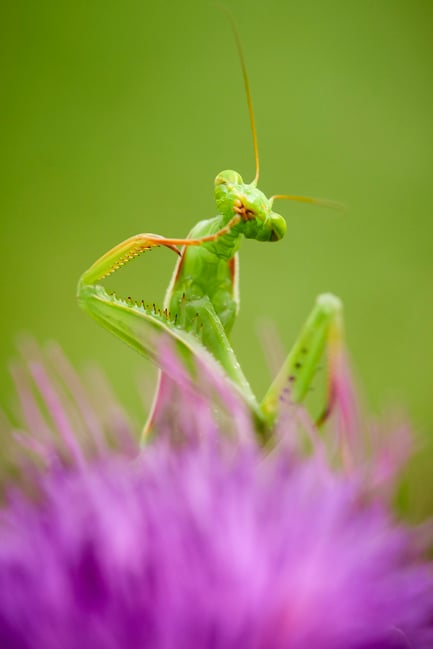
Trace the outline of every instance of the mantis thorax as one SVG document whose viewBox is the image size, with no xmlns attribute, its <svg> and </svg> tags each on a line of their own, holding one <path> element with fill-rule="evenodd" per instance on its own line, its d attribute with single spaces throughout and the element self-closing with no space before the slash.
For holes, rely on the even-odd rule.
<svg viewBox="0 0 433 649">
<path fill-rule="evenodd" d="M 268 199 L 262 191 L 257 188 L 255 182 L 248 184 L 244 183 L 240 174 L 232 170 L 226 170 L 219 173 L 215 180 L 215 198 L 218 211 L 229 222 L 237 213 L 240 217 L 240 222 L 236 227 L 245 237 L 263 241 L 278 241 L 283 238 L 286 231 L 286 223 L 284 218 L 272 210 L 273 199 Z"/>
</svg>

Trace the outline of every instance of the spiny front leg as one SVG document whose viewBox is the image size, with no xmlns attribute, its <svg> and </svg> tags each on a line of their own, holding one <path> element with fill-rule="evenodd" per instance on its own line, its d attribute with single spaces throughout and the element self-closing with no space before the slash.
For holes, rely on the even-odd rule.
<svg viewBox="0 0 433 649">
<path fill-rule="evenodd" d="M 157 365 L 163 372 L 170 376 L 172 371 L 172 364 L 166 364 L 161 348 L 165 341 L 169 340 L 180 361 L 187 370 L 191 389 L 196 388 L 195 373 L 199 363 L 209 368 L 211 372 L 223 372 L 234 390 L 253 412 L 258 411 L 257 403 L 239 366 L 218 317 L 208 318 L 205 305 L 188 304 L 189 310 L 186 314 L 189 322 L 188 328 L 182 322 L 182 318 L 172 316 L 167 309 L 159 309 L 154 305 L 136 302 L 129 298 L 123 299 L 113 294 L 109 294 L 99 282 L 114 272 L 134 257 L 154 247 L 163 246 L 171 249 L 178 253 L 177 245 L 182 245 L 185 240 L 177 239 L 168 239 L 152 234 L 140 234 L 126 240 L 107 252 L 92 265 L 81 277 L 78 286 L 78 300 L 81 307 L 86 311 L 100 324 Z M 209 352 L 202 343 L 192 324 L 198 312 L 201 323 L 206 324 L 206 336 L 213 339 L 213 355 Z M 199 241 L 192 239 L 192 245 Z M 211 389 L 208 396 L 212 399 Z"/>
<path fill-rule="evenodd" d="M 271 426 L 278 417 L 281 398 L 288 390 L 291 403 L 301 403 L 305 398 L 311 386 L 321 359 L 327 348 L 329 358 L 328 401 L 318 423 L 320 424 L 328 415 L 333 404 L 333 374 L 335 370 L 335 362 L 343 343 L 343 327 L 342 304 L 339 298 L 331 294 L 323 294 L 318 297 L 314 308 L 306 322 L 299 337 L 261 403 L 261 409 L 266 420 Z"/>
<path fill-rule="evenodd" d="M 193 355 L 194 340 L 183 340 L 181 330 L 176 327 L 167 310 L 162 310 L 153 305 L 133 301 L 131 298 L 123 299 L 106 291 L 100 282 L 137 256 L 155 247 L 162 246 L 170 248 L 179 254 L 177 247 L 169 240 L 154 234 L 138 234 L 122 242 L 101 256 L 81 277 L 78 284 L 77 295 L 80 306 L 99 323 L 149 359 L 158 364 L 158 342 L 163 334 L 175 338 L 177 343 L 190 349 L 190 355 Z"/>
</svg>

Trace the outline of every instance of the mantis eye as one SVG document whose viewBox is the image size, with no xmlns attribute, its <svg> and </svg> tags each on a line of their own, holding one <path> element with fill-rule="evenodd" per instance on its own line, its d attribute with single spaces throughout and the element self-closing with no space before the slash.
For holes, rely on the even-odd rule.
<svg viewBox="0 0 433 649">
<path fill-rule="evenodd" d="M 274 212 L 272 212 L 270 217 L 271 221 L 271 230 L 272 230 L 271 234 L 270 241 L 278 241 L 282 239 L 286 233 L 287 225 L 284 217 Z"/>
<path fill-rule="evenodd" d="M 224 170 L 218 174 L 215 180 L 215 186 L 226 184 L 231 184 L 238 185 L 243 184 L 242 178 L 238 172 L 231 170 Z"/>
</svg>

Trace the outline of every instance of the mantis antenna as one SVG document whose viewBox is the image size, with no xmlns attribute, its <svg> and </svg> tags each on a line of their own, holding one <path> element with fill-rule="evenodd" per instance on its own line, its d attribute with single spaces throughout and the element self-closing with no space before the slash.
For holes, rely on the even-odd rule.
<svg viewBox="0 0 433 649">
<path fill-rule="evenodd" d="M 257 134 L 251 93 L 245 60 L 245 59 L 239 34 L 234 18 L 225 6 L 219 5 L 222 11 L 224 11 L 228 18 L 233 32 L 238 53 L 241 65 L 242 74 L 244 82 L 244 86 L 246 95 L 251 128 L 255 161 L 255 176 L 252 184 L 256 187 L 259 177 L 260 167 Z"/>
<path fill-rule="evenodd" d="M 346 209 L 344 205 L 338 202 L 325 199 L 319 199 L 305 196 L 295 195 L 276 194 L 269 198 L 271 201 L 276 200 L 287 200 L 306 203 L 313 204 L 332 209 L 343 211 Z"/>
</svg>

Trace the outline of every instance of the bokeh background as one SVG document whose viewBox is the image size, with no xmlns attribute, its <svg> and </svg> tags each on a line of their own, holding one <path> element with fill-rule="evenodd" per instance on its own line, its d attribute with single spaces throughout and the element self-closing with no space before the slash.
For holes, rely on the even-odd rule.
<svg viewBox="0 0 433 649">
<path fill-rule="evenodd" d="M 132 411 L 141 412 L 136 375 L 144 370 L 155 376 L 148 363 L 100 328 L 78 309 L 74 294 L 79 274 L 110 247 L 134 233 L 146 230 L 168 236 L 184 236 L 196 221 L 214 215 L 213 180 L 219 170 L 233 167 L 248 179 L 254 176 L 251 136 L 238 56 L 226 17 L 213 3 L 197 1 L 99 0 L 70 2 L 3 0 L 1 10 L 1 239 L 0 402 L 9 400 L 11 392 L 6 363 L 14 355 L 17 332 L 29 331 L 41 341 L 55 337 L 79 367 L 91 359 L 101 363 L 123 401 Z M 332 290 L 344 299 L 350 355 L 372 412 L 404 407 L 421 433 L 433 440 L 432 360 L 433 198 L 433 3 L 419 0 L 386 2 L 225 0 L 239 27 L 247 62 L 257 122 L 262 170 L 260 187 L 267 193 L 300 193 L 340 200 L 350 207 L 347 215 L 282 201 L 278 207 L 288 221 L 287 238 L 278 244 L 244 243 L 241 250 L 241 312 L 232 340 L 256 393 L 263 393 L 270 379 L 257 329 L 265 317 L 272 322 L 288 350 L 318 293 Z M 170 251 L 158 251 L 133 263 L 109 283 L 122 293 L 161 302 L 175 259 Z M 432 465 L 432 453 L 425 450 L 413 474 L 424 490 Z"/>
</svg>

